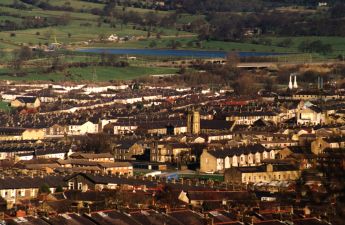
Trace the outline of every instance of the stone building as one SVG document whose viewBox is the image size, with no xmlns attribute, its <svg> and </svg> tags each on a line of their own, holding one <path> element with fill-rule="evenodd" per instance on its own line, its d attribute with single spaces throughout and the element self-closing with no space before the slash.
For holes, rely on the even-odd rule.
<svg viewBox="0 0 345 225">
<path fill-rule="evenodd" d="M 193 110 L 188 111 L 187 118 L 187 133 L 190 134 L 199 134 L 200 132 L 200 113 L 197 111 L 193 109 Z"/>
<path fill-rule="evenodd" d="M 250 167 L 236 167 L 230 168 L 226 170 L 224 176 L 225 182 L 240 183 L 253 183 L 266 182 L 266 183 L 274 181 L 289 181 L 296 180 L 300 177 L 301 173 L 299 169 L 293 165 L 287 164 L 268 164 L 264 165 Z"/>
</svg>

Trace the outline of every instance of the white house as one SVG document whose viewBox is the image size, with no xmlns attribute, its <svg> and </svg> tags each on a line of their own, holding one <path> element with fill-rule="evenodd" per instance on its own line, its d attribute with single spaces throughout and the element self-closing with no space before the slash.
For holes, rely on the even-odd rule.
<svg viewBox="0 0 345 225">
<path fill-rule="evenodd" d="M 88 133 L 98 133 L 98 124 L 95 124 L 89 121 L 82 123 L 77 123 L 73 124 L 73 123 L 68 125 L 67 134 L 70 135 L 84 135 Z"/>
<path fill-rule="evenodd" d="M 119 38 L 116 34 L 112 34 L 106 39 L 109 41 L 115 42 L 119 40 Z"/>
</svg>

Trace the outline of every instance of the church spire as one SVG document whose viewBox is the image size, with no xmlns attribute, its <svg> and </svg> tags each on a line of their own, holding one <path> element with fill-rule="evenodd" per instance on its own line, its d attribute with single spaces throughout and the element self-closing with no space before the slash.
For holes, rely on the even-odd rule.
<svg viewBox="0 0 345 225">
<path fill-rule="evenodd" d="M 289 85 L 288 86 L 290 90 L 293 88 L 292 81 L 292 76 L 290 74 Z"/>
<path fill-rule="evenodd" d="M 293 88 L 297 89 L 298 88 L 297 79 L 297 75 L 294 75 L 294 83 Z"/>
</svg>

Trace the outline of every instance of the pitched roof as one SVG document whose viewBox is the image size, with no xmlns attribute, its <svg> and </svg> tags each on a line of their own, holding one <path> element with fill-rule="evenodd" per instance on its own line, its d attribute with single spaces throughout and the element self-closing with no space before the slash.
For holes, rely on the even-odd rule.
<svg viewBox="0 0 345 225">
<path fill-rule="evenodd" d="M 234 123 L 234 121 L 216 120 L 200 120 L 200 125 L 201 129 L 205 129 L 220 130 L 230 130 Z"/>
<path fill-rule="evenodd" d="M 213 201 L 234 200 L 237 200 L 250 198 L 251 194 L 249 192 L 245 191 L 188 191 L 187 194 L 190 200 L 194 200 Z"/>
<path fill-rule="evenodd" d="M 15 99 L 21 102 L 24 103 L 28 104 L 26 103 L 34 103 L 36 101 L 37 97 L 28 97 L 20 96 L 22 97 L 18 97 Z"/>
<path fill-rule="evenodd" d="M 76 152 L 78 153 L 74 153 L 70 155 L 70 158 L 88 159 L 92 159 L 105 158 L 113 158 L 113 155 L 109 153 L 97 153 L 99 154 L 93 153 L 84 153 Z"/>
<path fill-rule="evenodd" d="M 224 158 L 228 156 L 231 157 L 236 155 L 237 156 L 244 154 L 246 155 L 251 153 L 254 154 L 258 152 L 262 153 L 263 152 L 267 149 L 266 148 L 259 144 L 254 144 L 256 145 L 249 145 L 237 147 L 234 147 L 226 149 L 208 150 L 208 153 L 212 155 L 217 158 Z"/>
<path fill-rule="evenodd" d="M 24 224 L 27 225 L 49 225 L 48 223 L 41 219 L 36 217 L 30 216 L 26 217 L 22 217 L 7 219 L 6 220 L 7 223 L 6 224 L 20 225 Z"/>
<path fill-rule="evenodd" d="M 54 225 L 62 225 L 60 224 L 67 225 L 96 225 L 92 221 L 85 217 L 74 213 L 69 213 L 67 214 L 62 214 L 55 217 L 52 217 L 46 218 L 46 220 L 49 224 Z"/>
<path fill-rule="evenodd" d="M 63 180 L 63 176 L 45 176 L 41 177 L 39 176 L 31 177 L 28 176 L 24 177 L 9 177 L 1 178 L 0 181 L 0 189 L 14 189 L 35 188 L 40 188 L 42 184 L 46 183 L 47 184 L 51 187 L 66 186 L 64 181 Z"/>
<path fill-rule="evenodd" d="M 240 116 L 244 117 L 251 116 L 276 116 L 277 114 L 276 112 L 270 111 L 244 111 L 240 112 L 236 111 L 234 112 L 230 112 L 228 116 Z"/>
</svg>

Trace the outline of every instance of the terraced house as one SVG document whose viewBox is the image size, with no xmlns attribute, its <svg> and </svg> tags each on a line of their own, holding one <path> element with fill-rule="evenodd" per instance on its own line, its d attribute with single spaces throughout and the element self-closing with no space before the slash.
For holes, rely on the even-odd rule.
<svg viewBox="0 0 345 225">
<path fill-rule="evenodd" d="M 260 165 L 263 159 L 275 159 L 275 150 L 269 150 L 258 144 L 250 145 L 230 148 L 222 149 L 204 149 L 200 157 L 200 172 L 219 172 L 223 171 L 228 168 L 234 167 L 253 166 Z"/>
<path fill-rule="evenodd" d="M 235 124 L 246 125 L 250 125 L 254 124 L 254 122 L 260 119 L 273 122 L 275 124 L 277 124 L 279 121 L 279 114 L 275 112 L 271 111 L 247 111 L 241 112 L 235 111 L 237 112 L 232 112 L 228 115 L 226 116 L 226 120 L 229 121 L 235 121 Z"/>
</svg>

